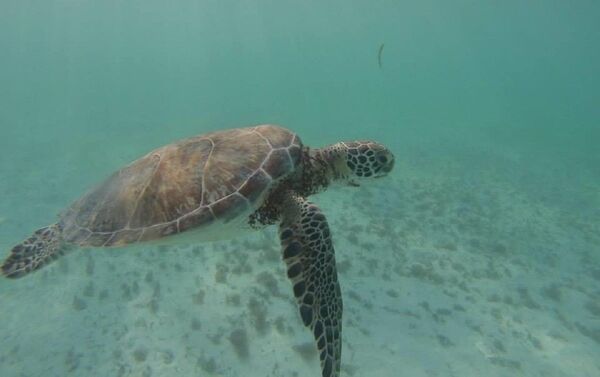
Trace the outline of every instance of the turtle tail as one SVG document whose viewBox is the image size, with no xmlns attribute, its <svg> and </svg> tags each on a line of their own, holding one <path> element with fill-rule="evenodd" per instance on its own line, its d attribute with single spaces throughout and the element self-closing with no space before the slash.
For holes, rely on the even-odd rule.
<svg viewBox="0 0 600 377">
<path fill-rule="evenodd" d="M 38 269 L 52 261 L 62 254 L 63 246 L 62 247 L 61 234 L 62 230 L 59 224 L 54 224 L 37 230 L 28 238 L 19 244 L 13 247 L 9 255 L 2 264 L 1 269 L 3 275 L 9 278 L 18 278 L 23 276 Z"/>
</svg>

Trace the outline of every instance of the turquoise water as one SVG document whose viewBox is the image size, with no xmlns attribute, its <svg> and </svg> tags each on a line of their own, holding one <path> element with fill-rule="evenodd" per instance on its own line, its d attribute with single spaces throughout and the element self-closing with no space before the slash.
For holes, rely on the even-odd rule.
<svg viewBox="0 0 600 377">
<path fill-rule="evenodd" d="M 358 188 L 336 188 L 312 198 L 326 213 L 332 230 L 345 306 L 342 376 L 596 376 L 600 374 L 600 124 L 600 4 L 596 2 L 528 1 L 483 2 L 461 1 L 301 1 L 76 1 L 4 1 L 0 3 L 0 256 L 36 229 L 54 222 L 58 213 L 93 184 L 151 149 L 178 139 L 214 130 L 264 123 L 279 123 L 299 133 L 306 145 L 319 146 L 342 140 L 373 139 L 385 142 L 396 155 L 396 168 L 389 177 Z M 280 256 L 275 227 L 265 231 L 229 241 L 183 246 L 135 246 L 119 249 L 78 251 L 21 280 L 0 280 L 0 376 L 319 376 L 319 362 L 310 333 L 302 326 Z"/>
</svg>

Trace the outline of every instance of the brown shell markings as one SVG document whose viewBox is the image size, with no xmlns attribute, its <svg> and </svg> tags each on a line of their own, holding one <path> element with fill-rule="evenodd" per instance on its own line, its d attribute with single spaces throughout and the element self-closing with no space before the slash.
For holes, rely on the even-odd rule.
<svg viewBox="0 0 600 377">
<path fill-rule="evenodd" d="M 271 125 L 221 131 L 186 139 L 158 148 L 113 174 L 102 183 L 73 204 L 61 218 L 60 222 L 63 227 L 63 239 L 84 246 L 117 246 L 133 242 L 150 240 L 178 233 L 219 220 L 227 222 L 249 207 L 257 208 L 272 185 L 291 173 L 299 163 L 302 145 L 298 136 L 286 129 Z"/>
</svg>

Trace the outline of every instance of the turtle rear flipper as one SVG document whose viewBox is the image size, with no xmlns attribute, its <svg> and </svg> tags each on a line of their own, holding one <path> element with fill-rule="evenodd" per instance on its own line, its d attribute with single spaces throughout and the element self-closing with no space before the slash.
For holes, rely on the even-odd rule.
<svg viewBox="0 0 600 377">
<path fill-rule="evenodd" d="M 312 330 L 320 356 L 321 368 L 323 377 L 338 377 L 340 372 L 342 319 L 343 304 L 337 277 L 334 252 L 329 229 L 326 219 L 318 207 L 302 198 L 290 193 L 282 202 L 281 221 L 279 232 L 283 253 L 283 258 L 287 266 L 287 274 L 293 284 L 293 289 L 303 323 Z"/>
<path fill-rule="evenodd" d="M 57 223 L 37 230 L 27 239 L 21 243 L 13 247 L 10 254 L 4 261 L 1 267 L 2 274 L 9 278 L 18 278 L 38 269 L 60 256 L 62 252 L 63 246 L 61 242 L 61 228 Z"/>
</svg>

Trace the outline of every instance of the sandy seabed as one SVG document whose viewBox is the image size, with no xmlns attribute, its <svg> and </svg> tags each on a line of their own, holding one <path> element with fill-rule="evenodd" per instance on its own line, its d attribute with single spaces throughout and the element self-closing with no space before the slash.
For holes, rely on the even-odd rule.
<svg viewBox="0 0 600 377">
<path fill-rule="evenodd" d="M 386 377 L 391 376 L 599 376 L 600 370 L 600 265 L 599 261 L 600 239 L 596 221 L 552 205 L 552 198 L 535 197 L 498 174 L 480 174 L 475 178 L 454 172 L 452 164 L 439 168 L 447 174 L 402 166 L 403 173 L 359 188 L 343 188 L 313 197 L 327 215 L 333 233 L 345 309 L 344 318 L 342 376 Z M 134 246 L 121 249 L 76 251 L 37 273 L 16 281 L 1 280 L 0 376 L 258 376 L 320 376 L 319 361 L 310 332 L 302 326 L 280 254 L 275 227 L 239 239 L 187 246 Z"/>
</svg>

